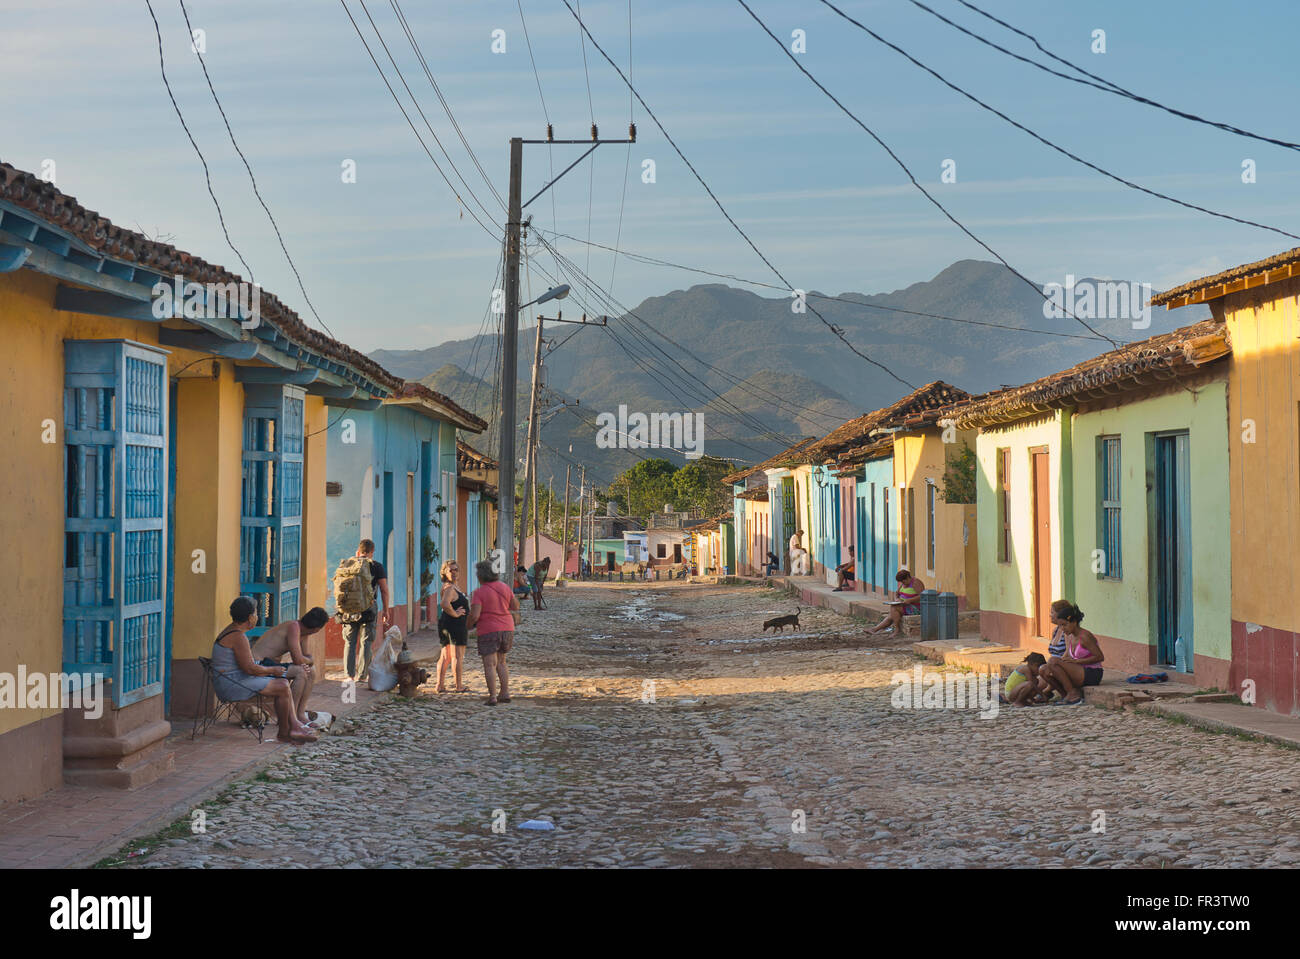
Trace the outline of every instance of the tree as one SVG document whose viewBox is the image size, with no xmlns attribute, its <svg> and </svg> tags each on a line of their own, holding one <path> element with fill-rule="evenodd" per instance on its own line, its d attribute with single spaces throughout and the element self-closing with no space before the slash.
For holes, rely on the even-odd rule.
<svg viewBox="0 0 1300 959">
<path fill-rule="evenodd" d="M 703 457 L 697 461 L 681 467 L 672 478 L 679 508 L 700 510 L 703 516 L 710 517 L 727 512 L 732 502 L 732 491 L 720 482 L 722 478 L 736 469 L 731 462 L 714 457 Z"/>
<path fill-rule="evenodd" d="M 672 480 L 677 468 L 667 459 L 654 458 L 640 461 L 615 479 L 612 488 L 626 492 L 626 508 L 629 515 L 645 516 L 650 513 L 660 512 L 665 504 L 674 504 L 675 494 Z"/>
<path fill-rule="evenodd" d="M 952 504 L 974 504 L 976 500 L 976 456 L 974 450 L 967 444 L 963 443 L 960 449 L 954 455 L 950 452 L 946 459 L 945 473 L 942 479 L 941 494 L 945 502 Z"/>
</svg>

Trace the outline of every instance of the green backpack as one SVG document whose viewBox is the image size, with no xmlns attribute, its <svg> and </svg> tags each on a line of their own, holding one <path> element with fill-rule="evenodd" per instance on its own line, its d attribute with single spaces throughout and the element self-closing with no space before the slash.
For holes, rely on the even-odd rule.
<svg viewBox="0 0 1300 959">
<path fill-rule="evenodd" d="M 354 556 L 343 559 L 333 577 L 333 592 L 336 608 L 346 618 L 358 618 L 373 607 L 375 600 L 375 591 L 373 583 L 371 560 Z"/>
</svg>

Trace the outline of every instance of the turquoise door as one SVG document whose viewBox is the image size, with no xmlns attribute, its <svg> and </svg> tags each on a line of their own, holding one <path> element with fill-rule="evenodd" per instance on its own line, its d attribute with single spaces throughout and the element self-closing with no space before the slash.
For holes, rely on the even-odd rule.
<svg viewBox="0 0 1300 959">
<path fill-rule="evenodd" d="M 1156 436 L 1156 484 L 1157 554 L 1156 577 L 1157 611 L 1157 656 L 1160 664 L 1173 665 L 1176 660 L 1176 640 L 1182 636 L 1188 668 L 1193 664 L 1192 567 L 1189 454 L 1189 435 L 1185 432 Z"/>
</svg>

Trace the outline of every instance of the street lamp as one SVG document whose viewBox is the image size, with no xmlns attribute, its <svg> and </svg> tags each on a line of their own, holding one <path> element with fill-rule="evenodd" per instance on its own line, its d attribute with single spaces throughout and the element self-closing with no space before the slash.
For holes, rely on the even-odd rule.
<svg viewBox="0 0 1300 959">
<path fill-rule="evenodd" d="M 562 299 L 567 297 L 570 291 L 570 286 L 567 284 L 561 284 L 548 290 L 532 302 L 524 304 L 519 308 L 521 311 L 529 306 L 543 303 L 553 299 Z"/>
</svg>

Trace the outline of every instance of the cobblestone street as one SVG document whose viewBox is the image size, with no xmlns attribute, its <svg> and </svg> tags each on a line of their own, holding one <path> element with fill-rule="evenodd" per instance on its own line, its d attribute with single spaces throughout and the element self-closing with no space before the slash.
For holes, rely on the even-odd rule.
<svg viewBox="0 0 1300 959">
<path fill-rule="evenodd" d="M 795 632 L 762 634 L 762 620 L 794 611 L 795 601 L 762 587 L 654 584 L 571 585 L 551 591 L 549 611 L 527 611 L 511 654 L 512 703 L 485 707 L 483 674 L 471 640 L 465 664 L 473 695 L 435 694 L 431 682 L 415 701 L 395 699 L 337 724 L 335 729 L 204 806 L 207 832 L 188 836 L 176 828 L 128 863 L 131 868 L 266 865 L 305 867 L 688 866 L 1293 866 L 1300 862 L 1297 752 L 1142 715 L 1091 707 L 1006 710 L 983 720 L 977 710 L 895 709 L 890 676 L 917 663 L 904 640 L 865 641 L 861 625 L 822 609 L 804 609 Z M 554 822 L 552 832 L 520 829 L 529 818 Z M 1093 832 L 1097 809 L 1105 813 L 1105 832 Z"/>
</svg>

